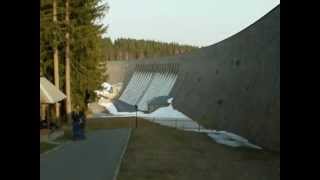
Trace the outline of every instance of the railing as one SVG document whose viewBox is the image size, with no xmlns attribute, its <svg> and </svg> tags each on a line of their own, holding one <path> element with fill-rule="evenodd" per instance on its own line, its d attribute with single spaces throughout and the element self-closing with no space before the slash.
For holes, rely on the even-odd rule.
<svg viewBox="0 0 320 180">
<path fill-rule="evenodd" d="M 184 119 L 166 118 L 143 118 L 155 123 L 166 126 L 172 127 L 178 129 L 186 130 L 199 131 L 206 129 L 199 124 L 191 120 Z"/>
</svg>

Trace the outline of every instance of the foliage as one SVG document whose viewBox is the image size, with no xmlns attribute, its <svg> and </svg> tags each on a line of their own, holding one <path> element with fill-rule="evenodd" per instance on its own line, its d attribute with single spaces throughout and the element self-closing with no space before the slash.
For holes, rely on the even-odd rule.
<svg viewBox="0 0 320 180">
<path fill-rule="evenodd" d="M 176 55 L 187 53 L 197 48 L 197 47 L 186 45 L 181 45 L 177 43 L 168 43 L 149 40 L 139 40 L 127 38 L 122 38 L 116 39 L 113 43 L 110 38 L 104 38 L 104 44 L 106 55 L 106 60 L 126 60 L 150 58 L 167 56 Z"/>
<path fill-rule="evenodd" d="M 80 1 L 76 0 L 70 0 L 70 23 L 67 27 L 64 19 L 65 15 L 65 1 L 61 0 L 57 0 L 57 23 L 53 23 L 53 19 L 52 0 L 40 0 L 40 70 L 43 75 L 53 82 L 53 47 L 57 46 L 59 50 L 59 70 L 61 90 L 65 90 L 65 51 L 65 34 L 68 30 L 70 35 L 71 89 L 71 101 L 73 107 L 78 105 L 84 109 L 88 98 L 93 98 L 93 90 L 97 89 L 106 77 L 105 76 L 105 55 L 103 47 L 103 39 L 101 35 L 107 30 L 99 21 L 105 14 L 108 8 L 107 4 L 103 4 L 101 0 L 84 0 Z"/>
</svg>

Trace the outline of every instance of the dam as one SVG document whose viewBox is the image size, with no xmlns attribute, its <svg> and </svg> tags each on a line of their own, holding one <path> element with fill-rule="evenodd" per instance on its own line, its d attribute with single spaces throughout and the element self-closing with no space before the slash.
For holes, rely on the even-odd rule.
<svg viewBox="0 0 320 180">
<path fill-rule="evenodd" d="M 160 96 L 170 96 L 174 98 L 173 107 L 195 120 L 204 127 L 228 131 L 241 135 L 257 145 L 273 151 L 280 151 L 280 4 L 266 15 L 242 31 L 222 41 L 207 47 L 199 49 L 189 54 L 168 57 L 137 60 L 115 61 L 108 61 L 107 66 L 109 77 L 107 81 L 112 84 L 122 82 L 124 85 L 118 100 L 130 106 L 137 105 L 140 110 L 148 112 L 148 101 Z"/>
</svg>

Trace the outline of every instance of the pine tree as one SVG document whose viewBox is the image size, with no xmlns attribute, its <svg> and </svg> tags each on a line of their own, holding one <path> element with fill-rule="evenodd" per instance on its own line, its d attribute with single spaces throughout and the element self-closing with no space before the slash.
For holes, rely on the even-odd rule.
<svg viewBox="0 0 320 180">
<path fill-rule="evenodd" d="M 94 95 L 94 90 L 98 89 L 101 84 L 106 78 L 105 72 L 106 70 L 106 55 L 104 51 L 105 46 L 101 35 L 107 30 L 102 24 L 97 23 L 98 20 L 104 16 L 108 7 L 106 4 L 101 4 L 102 0 L 87 0 L 85 1 L 71 0 L 71 9 L 70 16 L 75 18 L 71 18 L 71 43 L 70 45 L 72 54 L 71 73 L 71 90 L 73 106 L 80 106 L 80 108 L 86 108 L 88 93 L 93 99 Z"/>
<path fill-rule="evenodd" d="M 52 82 L 54 79 L 54 72 L 53 57 L 55 46 L 58 51 L 58 58 L 68 60 L 69 62 L 59 62 L 59 71 L 61 88 L 66 90 L 66 94 L 69 98 L 69 103 L 62 104 L 69 114 L 72 107 L 78 106 L 85 108 L 89 98 L 94 98 L 94 92 L 106 78 L 106 60 L 105 45 L 101 35 L 106 31 L 105 27 L 97 22 L 106 12 L 107 7 L 106 4 L 101 4 L 102 0 L 55 0 L 57 3 L 57 20 L 55 24 L 53 21 L 53 0 L 40 0 L 40 72 Z M 68 3 L 69 9 L 65 8 Z M 111 55 L 107 58 L 113 59 Z M 71 104 L 68 109 L 67 104 Z M 70 82 L 70 86 L 66 82 Z M 60 113 L 67 113 L 65 111 Z"/>
<path fill-rule="evenodd" d="M 113 44 L 109 38 L 104 38 L 104 44 L 108 44 L 108 46 L 105 46 L 104 50 L 108 57 L 108 60 L 113 60 L 136 59 L 140 59 L 156 57 L 160 57 L 188 53 L 197 48 L 197 47 L 186 45 L 182 45 L 175 43 L 169 43 L 161 42 L 146 40 L 140 40 L 124 38 L 120 38 L 115 40 Z"/>
</svg>

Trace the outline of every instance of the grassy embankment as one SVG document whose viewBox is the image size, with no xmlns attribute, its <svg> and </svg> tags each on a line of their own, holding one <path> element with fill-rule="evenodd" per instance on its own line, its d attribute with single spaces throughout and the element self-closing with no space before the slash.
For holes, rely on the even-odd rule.
<svg viewBox="0 0 320 180">
<path fill-rule="evenodd" d="M 118 176 L 118 180 L 160 180 L 164 179 L 171 180 L 211 179 L 228 180 L 262 180 L 266 179 L 271 180 L 276 179 L 280 179 L 279 171 L 280 165 L 280 154 L 244 148 L 235 148 L 229 147 L 216 143 L 205 134 L 201 134 L 193 132 L 187 132 L 157 125 L 150 125 L 133 130 Z M 152 124 L 146 121 L 145 124 Z"/>
</svg>

